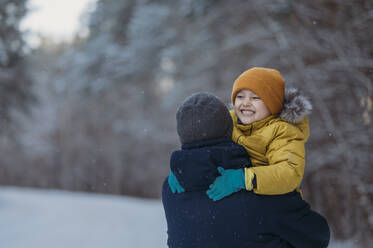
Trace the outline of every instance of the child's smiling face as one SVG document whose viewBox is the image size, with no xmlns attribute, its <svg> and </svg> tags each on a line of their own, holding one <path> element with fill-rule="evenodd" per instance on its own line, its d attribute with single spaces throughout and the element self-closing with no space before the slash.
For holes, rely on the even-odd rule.
<svg viewBox="0 0 373 248">
<path fill-rule="evenodd" d="M 234 105 L 234 109 L 237 116 L 244 125 L 250 124 L 254 122 L 262 120 L 271 115 L 270 111 L 264 103 L 260 98 L 260 97 L 253 92 L 249 90 L 241 90 L 235 97 Z"/>
</svg>

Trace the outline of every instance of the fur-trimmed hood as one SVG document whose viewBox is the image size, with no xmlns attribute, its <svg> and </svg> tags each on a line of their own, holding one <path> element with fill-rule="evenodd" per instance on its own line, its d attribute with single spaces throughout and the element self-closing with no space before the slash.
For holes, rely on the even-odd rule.
<svg viewBox="0 0 373 248">
<path fill-rule="evenodd" d="M 295 88 L 286 88 L 285 91 L 284 99 L 283 108 L 279 114 L 279 117 L 290 123 L 295 124 L 300 123 L 303 119 L 307 115 L 311 114 L 312 110 L 312 105 L 308 97 L 304 95 L 301 91 Z"/>
</svg>

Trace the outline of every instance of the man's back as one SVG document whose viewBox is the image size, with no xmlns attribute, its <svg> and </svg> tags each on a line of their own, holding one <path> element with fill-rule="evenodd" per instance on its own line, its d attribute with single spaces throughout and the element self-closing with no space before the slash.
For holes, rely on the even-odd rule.
<svg viewBox="0 0 373 248">
<path fill-rule="evenodd" d="M 166 179 L 163 185 L 163 192 L 162 197 L 168 224 L 168 247 L 237 247 L 292 247 L 278 237 L 271 235 L 267 235 L 269 228 L 265 226 L 266 218 L 262 210 L 261 200 L 253 192 L 241 191 L 223 200 L 215 202 L 208 198 L 205 192 L 210 184 L 218 174 L 215 163 L 228 169 L 232 167 L 238 168 L 250 164 L 247 154 L 244 148 L 230 141 L 217 140 L 203 144 L 199 143 L 194 146 L 175 152 L 171 159 L 171 166 L 177 175 L 181 185 L 185 188 L 186 192 L 181 194 L 172 194 Z"/>
</svg>

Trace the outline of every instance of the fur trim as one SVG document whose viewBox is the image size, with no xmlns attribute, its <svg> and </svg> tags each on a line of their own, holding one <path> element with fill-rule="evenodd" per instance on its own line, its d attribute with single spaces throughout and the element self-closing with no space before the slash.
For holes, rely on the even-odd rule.
<svg viewBox="0 0 373 248">
<path fill-rule="evenodd" d="M 301 122 L 305 116 L 309 115 L 312 111 L 312 105 L 309 99 L 299 90 L 295 88 L 287 88 L 289 89 L 285 89 L 283 108 L 279 115 L 279 117 L 280 117 L 286 121 L 293 124 L 296 124 Z"/>
</svg>

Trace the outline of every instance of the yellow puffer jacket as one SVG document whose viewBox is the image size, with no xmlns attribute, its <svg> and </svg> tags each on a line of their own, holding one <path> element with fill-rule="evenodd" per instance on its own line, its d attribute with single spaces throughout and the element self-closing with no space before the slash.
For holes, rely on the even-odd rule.
<svg viewBox="0 0 373 248">
<path fill-rule="evenodd" d="M 305 161 L 305 143 L 309 136 L 309 128 L 308 119 L 304 116 L 310 113 L 312 107 L 308 100 L 295 89 L 290 89 L 292 94 L 289 95 L 289 90 L 285 94 L 285 99 L 284 108 L 279 116 L 270 116 L 260 121 L 247 125 L 239 124 L 234 110 L 230 111 L 233 121 L 233 132 L 232 137 L 233 141 L 245 147 L 250 156 L 253 167 L 249 168 L 245 168 L 245 175 L 248 174 L 246 170 L 250 170 L 256 175 L 256 187 L 253 191 L 258 194 L 272 195 L 288 193 L 296 189 L 300 191 L 299 186 L 304 175 Z M 246 181 L 246 186 L 251 183 Z M 301 108 L 298 107 L 301 102 Z"/>
</svg>

